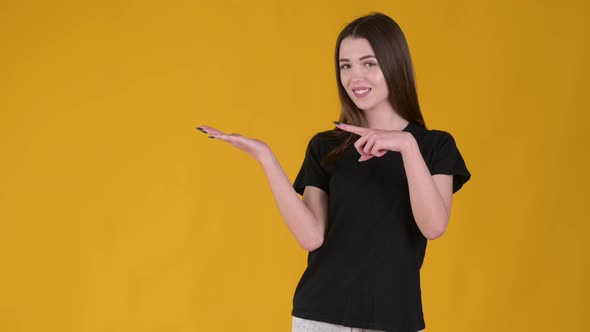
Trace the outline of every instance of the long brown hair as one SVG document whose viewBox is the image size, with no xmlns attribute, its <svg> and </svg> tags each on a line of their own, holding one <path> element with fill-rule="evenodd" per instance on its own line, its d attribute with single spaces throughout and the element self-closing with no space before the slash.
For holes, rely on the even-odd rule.
<svg viewBox="0 0 590 332">
<path fill-rule="evenodd" d="M 409 121 L 426 128 L 419 104 L 415 84 L 415 76 L 408 45 L 404 35 L 398 24 L 388 16 L 381 13 L 376 12 L 356 19 L 347 25 L 340 33 L 337 39 L 335 51 L 335 65 L 339 97 L 341 104 L 341 110 L 339 122 L 360 126 L 364 126 L 367 122 L 364 112 L 358 108 L 350 98 L 342 84 L 340 75 L 339 52 L 341 43 L 344 38 L 363 38 L 367 40 L 373 49 L 384 76 L 389 92 L 388 100 L 400 116 Z M 336 128 L 334 135 L 338 136 L 343 135 L 348 137 L 344 142 L 335 148 L 323 159 L 327 162 L 335 157 L 358 139 L 358 135 L 346 132 Z"/>
</svg>

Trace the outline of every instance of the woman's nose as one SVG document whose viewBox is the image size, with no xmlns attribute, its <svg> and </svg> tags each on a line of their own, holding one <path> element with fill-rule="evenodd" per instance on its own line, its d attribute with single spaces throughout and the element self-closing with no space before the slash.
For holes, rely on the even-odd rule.
<svg viewBox="0 0 590 332">
<path fill-rule="evenodd" d="M 351 69 L 351 79 L 354 80 L 363 80 L 365 76 L 365 74 L 361 67 L 359 66 L 353 66 Z"/>
</svg>

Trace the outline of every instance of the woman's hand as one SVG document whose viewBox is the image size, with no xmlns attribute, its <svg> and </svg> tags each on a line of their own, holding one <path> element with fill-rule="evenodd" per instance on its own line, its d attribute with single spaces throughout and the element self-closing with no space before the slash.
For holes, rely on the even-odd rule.
<svg viewBox="0 0 590 332">
<path fill-rule="evenodd" d="M 204 133 L 209 135 L 210 138 L 216 138 L 231 144 L 236 147 L 252 156 L 258 161 L 260 162 L 261 158 L 267 153 L 271 151 L 267 144 L 259 140 L 246 137 L 236 133 L 228 134 L 222 132 L 212 127 L 203 125 L 196 128 L 198 130 Z"/>
<path fill-rule="evenodd" d="M 354 145 L 361 156 L 359 161 L 365 161 L 374 157 L 380 157 L 384 155 L 389 151 L 393 151 L 403 153 L 408 147 L 413 137 L 410 133 L 404 131 L 394 130 L 382 130 L 366 128 L 347 124 L 336 123 L 337 127 L 345 131 L 357 134 L 357 135 L 361 136 L 354 144 Z"/>
</svg>

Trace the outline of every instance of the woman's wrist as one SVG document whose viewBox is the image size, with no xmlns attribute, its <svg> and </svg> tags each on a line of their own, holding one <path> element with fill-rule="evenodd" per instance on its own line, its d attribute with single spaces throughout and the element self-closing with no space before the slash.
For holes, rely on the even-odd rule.
<svg viewBox="0 0 590 332">
<path fill-rule="evenodd" d="M 264 167 L 265 166 L 275 161 L 276 159 L 273 153 L 270 148 L 267 147 L 261 151 L 260 152 L 255 159 Z"/>
<path fill-rule="evenodd" d="M 400 152 L 401 152 L 402 156 L 412 154 L 416 152 L 419 152 L 419 147 L 414 137 L 411 133 L 406 133 L 406 137 L 407 137 L 404 143 Z"/>
</svg>

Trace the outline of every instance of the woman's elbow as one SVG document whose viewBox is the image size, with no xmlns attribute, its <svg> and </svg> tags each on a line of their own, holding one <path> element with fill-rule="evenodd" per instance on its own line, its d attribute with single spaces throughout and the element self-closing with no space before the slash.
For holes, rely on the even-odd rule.
<svg viewBox="0 0 590 332">
<path fill-rule="evenodd" d="M 446 229 L 446 224 L 444 224 L 444 225 L 436 227 L 432 227 L 429 231 L 424 233 L 424 235 L 428 240 L 432 240 L 436 239 L 440 237 L 445 233 Z"/>
<path fill-rule="evenodd" d="M 306 243 L 301 243 L 301 247 L 306 250 L 306 251 L 311 252 L 317 249 L 323 245 L 323 238 L 319 237 L 316 239 L 315 239 L 308 241 L 304 242 Z"/>
<path fill-rule="evenodd" d="M 444 234 L 444 231 L 437 231 L 435 232 L 430 232 L 427 234 L 425 234 L 425 236 L 428 240 L 432 240 L 436 239 L 440 237 Z"/>
</svg>

